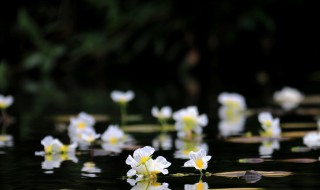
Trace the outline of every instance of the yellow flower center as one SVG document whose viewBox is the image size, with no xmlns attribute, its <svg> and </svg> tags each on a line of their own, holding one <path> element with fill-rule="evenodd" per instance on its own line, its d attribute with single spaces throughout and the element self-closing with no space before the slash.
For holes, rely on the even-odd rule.
<svg viewBox="0 0 320 190">
<path fill-rule="evenodd" d="M 109 140 L 110 144 L 114 144 L 112 145 L 117 144 L 117 138 L 115 137 L 111 137 Z"/>
<path fill-rule="evenodd" d="M 145 164 L 149 159 L 151 157 L 143 156 L 145 157 L 141 157 L 140 162 L 141 164 Z"/>
<path fill-rule="evenodd" d="M 60 154 L 61 161 L 62 160 L 68 160 L 69 159 L 68 154 L 64 153 L 62 154 Z"/>
<path fill-rule="evenodd" d="M 124 97 L 120 97 L 122 98 L 119 98 L 118 102 L 120 103 L 118 104 L 124 105 L 128 102 L 127 101 Z"/>
<path fill-rule="evenodd" d="M 49 154 L 52 153 L 52 149 L 53 149 L 52 145 L 48 146 L 46 146 L 45 149 L 45 153 Z"/>
<path fill-rule="evenodd" d="M 264 125 L 268 127 L 271 127 L 272 123 L 270 120 L 266 120 L 265 122 L 264 120 Z"/>
<path fill-rule="evenodd" d="M 0 102 L 0 109 L 3 109 L 7 107 L 7 104 L 4 102 Z"/>
<path fill-rule="evenodd" d="M 68 148 L 68 146 L 64 145 L 63 144 L 60 148 L 60 152 L 67 152 Z"/>
<path fill-rule="evenodd" d="M 239 108 L 239 103 L 235 101 L 229 100 L 228 99 L 225 103 L 227 107 L 238 108 Z"/>
<path fill-rule="evenodd" d="M 84 129 L 86 126 L 87 125 L 83 122 L 79 122 L 78 125 L 78 129 Z"/>
<path fill-rule="evenodd" d="M 196 186 L 196 190 L 203 190 L 204 187 L 203 182 L 199 182 Z"/>
<path fill-rule="evenodd" d="M 53 156 L 51 155 L 45 155 L 45 160 L 48 161 L 52 161 L 53 160 Z"/>
<path fill-rule="evenodd" d="M 84 167 L 89 168 L 94 168 L 95 167 L 95 163 L 91 162 L 86 162 L 84 165 Z"/>
<path fill-rule="evenodd" d="M 195 160 L 195 162 L 196 166 L 200 169 L 202 169 L 204 164 L 202 160 L 203 159 L 199 159 Z"/>
</svg>

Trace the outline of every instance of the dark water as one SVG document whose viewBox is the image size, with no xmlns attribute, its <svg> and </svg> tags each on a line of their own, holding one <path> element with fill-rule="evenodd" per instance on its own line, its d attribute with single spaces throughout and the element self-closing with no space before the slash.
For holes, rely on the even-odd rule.
<svg viewBox="0 0 320 190">
<path fill-rule="evenodd" d="M 32 135 L 24 140 L 16 133 L 17 136 L 12 147 L 2 147 L 0 157 L 0 169 L 1 189 L 131 189 L 131 185 L 122 178 L 130 168 L 125 163 L 125 158 L 134 151 L 124 150 L 119 154 L 115 154 L 100 156 L 94 156 L 92 151 L 81 151 L 76 155 L 78 159 L 77 163 L 70 161 L 63 161 L 59 167 L 52 170 L 46 170 L 41 168 L 41 164 L 45 158 L 40 156 L 35 156 L 35 152 L 43 149 L 39 141 L 46 135 L 52 135 L 60 139 L 65 142 L 69 142 L 66 132 L 59 132 L 55 130 L 55 121 L 44 115 L 34 126 L 30 133 Z M 303 153 L 301 152 L 295 153 L 291 151 L 291 147 L 303 146 L 301 138 L 280 142 L 280 150 L 274 150 L 271 159 L 275 161 L 267 161 L 260 163 L 239 163 L 237 159 L 246 158 L 259 158 L 259 147 L 261 143 L 246 144 L 226 142 L 218 136 L 217 124 L 218 120 L 212 119 L 204 131 L 205 136 L 202 142 L 207 144 L 209 149 L 208 154 L 213 156 L 206 171 L 211 173 L 235 171 L 245 171 L 249 170 L 264 171 L 286 171 L 293 172 L 293 175 L 284 177 L 263 177 L 259 180 L 251 183 L 242 178 L 230 178 L 214 176 L 205 176 L 201 179 L 208 184 L 210 189 L 223 188 L 257 187 L 271 189 L 318 189 L 320 186 L 319 176 L 320 166 L 319 162 L 311 163 L 289 163 L 277 161 L 281 159 L 300 158 L 309 158 L 318 159 L 319 155 L 319 151 L 315 150 Z M 172 164 L 168 169 L 170 174 L 179 173 L 198 173 L 194 169 L 181 167 L 186 160 L 174 158 L 176 136 L 174 132 L 170 132 L 172 139 L 172 148 L 169 150 L 159 150 L 155 152 L 154 157 L 161 155 L 167 158 Z M 164 182 L 168 183 L 170 189 L 184 189 L 184 184 L 194 184 L 199 182 L 199 175 L 176 177 L 159 175 L 158 182 Z M 137 133 L 130 133 L 136 140 L 138 145 L 152 145 L 152 141 L 159 133 Z M 80 171 L 84 163 L 89 161 L 95 163 L 97 167 L 101 169 L 101 173 L 98 173 L 93 177 L 84 176 L 85 173 Z M 259 124 L 255 115 L 247 118 L 245 130 L 252 129 L 258 130 Z M 107 122 L 100 122 L 96 124 L 96 130 L 102 132 L 107 126 Z M 296 117 L 301 120 L 313 122 L 312 117 Z M 144 123 L 148 120 L 156 124 L 156 121 L 149 118 L 135 123 Z M 295 117 L 295 115 L 288 117 L 281 118 L 285 121 Z M 17 128 L 20 124 L 18 120 L 12 127 Z M 97 144 L 92 149 L 97 150 L 102 148 Z"/>
</svg>

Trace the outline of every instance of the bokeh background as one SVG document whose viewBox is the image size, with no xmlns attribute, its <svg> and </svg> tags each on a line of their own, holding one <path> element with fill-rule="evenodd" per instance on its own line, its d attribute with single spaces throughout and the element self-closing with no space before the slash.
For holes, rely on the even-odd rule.
<svg viewBox="0 0 320 190">
<path fill-rule="evenodd" d="M 237 92 L 246 96 L 249 107 L 259 107 L 272 103 L 272 93 L 284 86 L 291 86 L 299 89 L 306 94 L 315 94 L 320 92 L 319 44 L 320 40 L 318 23 L 319 13 L 316 1 L 290 0 L 262 0 L 186 1 L 158 0 L 149 1 L 133 0 L 57 0 L 51 1 L 17 0 L 4 3 L 0 7 L 0 93 L 5 94 L 12 94 L 16 101 L 9 112 L 18 117 L 19 129 L 9 128 L 17 133 L 17 139 L 28 139 L 32 134 L 30 128 L 42 119 L 53 114 L 74 114 L 84 110 L 90 113 L 114 113 L 118 111 L 110 98 L 110 92 L 115 89 L 124 90 L 133 89 L 136 93 L 136 99 L 130 104 L 129 112 L 149 114 L 151 106 L 171 105 L 175 110 L 190 105 L 198 105 L 201 113 L 206 112 L 211 117 L 215 117 L 217 105 L 217 95 L 222 91 Z"/>
</svg>

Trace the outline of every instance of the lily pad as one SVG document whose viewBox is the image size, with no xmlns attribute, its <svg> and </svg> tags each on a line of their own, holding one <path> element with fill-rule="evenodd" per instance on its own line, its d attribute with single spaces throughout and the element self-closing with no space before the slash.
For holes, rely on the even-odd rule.
<svg viewBox="0 0 320 190">
<path fill-rule="evenodd" d="M 293 159 L 289 159 L 275 160 L 278 161 L 283 162 L 298 163 L 314 163 L 319 161 L 317 159 L 305 158 L 295 158 Z"/>
<path fill-rule="evenodd" d="M 162 127 L 160 125 L 150 124 L 141 124 L 139 125 L 134 125 L 124 126 L 123 129 L 125 132 L 129 132 L 144 133 L 149 133 L 158 132 L 162 130 Z M 175 131 L 175 129 L 173 125 L 171 125 L 166 128 L 166 131 Z"/>
</svg>

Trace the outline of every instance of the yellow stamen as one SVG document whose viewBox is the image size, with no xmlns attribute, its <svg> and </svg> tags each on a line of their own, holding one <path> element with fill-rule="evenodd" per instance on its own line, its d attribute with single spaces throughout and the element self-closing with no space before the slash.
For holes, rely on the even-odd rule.
<svg viewBox="0 0 320 190">
<path fill-rule="evenodd" d="M 112 136 L 109 140 L 110 144 L 114 144 L 112 145 L 117 144 L 117 138 L 113 137 Z"/>
<path fill-rule="evenodd" d="M 68 146 L 64 145 L 63 144 L 60 148 L 60 152 L 67 152 L 68 148 Z"/>
<path fill-rule="evenodd" d="M 204 164 L 202 160 L 203 159 L 199 159 L 195 160 L 195 162 L 196 166 L 200 169 L 202 169 Z"/>
<path fill-rule="evenodd" d="M 52 145 L 48 146 L 46 146 L 45 149 L 45 153 L 49 153 L 48 154 L 52 153 L 52 149 L 53 149 Z"/>
<path fill-rule="evenodd" d="M 200 181 L 196 186 L 196 190 L 203 190 L 204 187 L 203 182 Z"/>
<path fill-rule="evenodd" d="M 4 102 L 0 102 L 0 109 L 3 109 L 7 107 L 7 104 Z"/>
<path fill-rule="evenodd" d="M 266 120 L 265 122 L 264 120 L 264 125 L 268 127 L 271 127 L 272 123 L 270 120 Z"/>
<path fill-rule="evenodd" d="M 89 168 L 94 168 L 95 167 L 95 163 L 91 162 L 86 162 L 84 165 L 84 167 Z"/>
<path fill-rule="evenodd" d="M 140 162 L 141 164 L 145 164 L 150 158 L 150 157 L 143 156 L 145 157 L 141 157 Z"/>
<path fill-rule="evenodd" d="M 45 155 L 45 160 L 48 161 L 52 161 L 53 160 L 53 156 L 51 155 Z"/>
<path fill-rule="evenodd" d="M 86 126 L 87 125 L 83 122 L 79 122 L 78 125 L 78 129 L 84 129 Z"/>
</svg>

